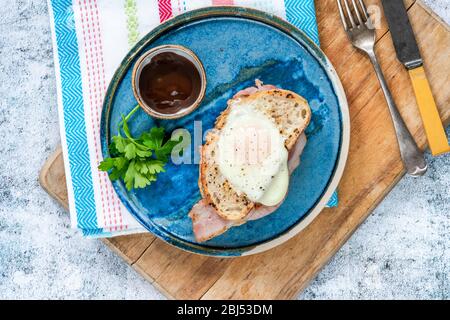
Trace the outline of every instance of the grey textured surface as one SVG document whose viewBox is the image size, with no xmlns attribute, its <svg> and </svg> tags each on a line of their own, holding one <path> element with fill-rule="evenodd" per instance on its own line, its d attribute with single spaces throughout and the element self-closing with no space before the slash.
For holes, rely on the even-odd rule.
<svg viewBox="0 0 450 320">
<path fill-rule="evenodd" d="M 68 214 L 40 188 L 37 179 L 38 172 L 47 157 L 59 143 L 55 82 L 48 15 L 45 1 L 0 0 L 0 98 L 0 135 L 4 137 L 0 146 L 0 298 L 70 298 L 93 299 L 109 298 L 126 299 L 132 298 L 145 299 L 164 298 L 159 292 L 99 241 L 82 239 L 79 234 L 69 228 Z M 347 299 L 360 298 L 450 298 L 450 179 L 448 173 L 450 159 L 448 155 L 433 159 L 428 156 L 430 167 L 428 174 L 420 179 L 404 178 L 322 271 L 300 297 L 304 299 L 333 298 Z M 449 23 L 450 7 L 447 0 L 428 0 L 430 6 Z"/>
</svg>

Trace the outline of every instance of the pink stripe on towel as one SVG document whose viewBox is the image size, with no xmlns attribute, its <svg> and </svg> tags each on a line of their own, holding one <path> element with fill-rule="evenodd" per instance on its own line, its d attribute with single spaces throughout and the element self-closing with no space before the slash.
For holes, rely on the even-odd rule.
<svg viewBox="0 0 450 320">
<path fill-rule="evenodd" d="M 216 6 L 227 5 L 234 5 L 234 0 L 212 0 L 212 5 Z"/>
<path fill-rule="evenodd" d="M 172 17 L 172 7 L 171 0 L 158 0 L 158 5 L 160 20 L 161 23 Z"/>
</svg>

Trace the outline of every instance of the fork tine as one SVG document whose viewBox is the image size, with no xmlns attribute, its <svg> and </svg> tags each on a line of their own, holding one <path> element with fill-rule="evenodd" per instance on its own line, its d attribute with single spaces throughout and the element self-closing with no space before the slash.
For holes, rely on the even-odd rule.
<svg viewBox="0 0 450 320">
<path fill-rule="evenodd" d="M 348 0 L 344 0 L 344 4 L 352 27 L 356 27 L 355 20 L 354 22 L 353 16 L 348 4 Z"/>
<path fill-rule="evenodd" d="M 369 18 L 369 15 L 366 7 L 363 1 L 364 0 L 359 0 L 360 5 L 362 9 L 362 11 L 364 15 L 366 22 Z"/>
<path fill-rule="evenodd" d="M 348 27 L 345 16 L 343 12 L 343 10 L 340 0 L 336 0 L 338 5 L 339 12 L 341 19 L 343 25 L 345 30 L 347 31 L 348 29 Z"/>
<path fill-rule="evenodd" d="M 353 7 L 355 12 L 360 25 L 364 25 L 362 24 L 364 23 L 360 14 L 360 11 L 357 5 L 356 4 L 355 0 L 352 0 Z"/>
</svg>

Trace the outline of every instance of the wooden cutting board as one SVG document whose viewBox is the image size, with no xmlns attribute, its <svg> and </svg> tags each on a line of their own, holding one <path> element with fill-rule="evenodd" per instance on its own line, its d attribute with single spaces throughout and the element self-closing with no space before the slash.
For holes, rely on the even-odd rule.
<svg viewBox="0 0 450 320">
<path fill-rule="evenodd" d="M 345 88 L 350 106 L 351 122 L 351 141 L 349 157 L 344 175 L 339 187 L 340 204 L 338 208 L 326 209 L 301 233 L 283 245 L 258 255 L 231 259 L 210 258 L 184 252 L 168 245 L 150 234 L 124 236 L 102 240 L 113 250 L 168 297 L 179 299 L 293 299 L 308 283 L 344 243 L 404 174 L 388 109 L 369 60 L 353 48 L 347 39 L 340 23 L 335 0 L 318 0 L 316 4 L 319 29 L 323 49 L 336 68 Z M 432 13 L 420 2 L 406 1 L 410 17 L 420 46 L 431 85 L 444 122 L 448 124 L 450 117 L 450 28 Z M 396 59 L 390 35 L 384 19 L 377 33 L 377 52 L 393 95 L 409 128 L 421 147 L 425 148 L 426 141 L 408 74 Z M 48 159 L 41 172 L 40 179 L 42 186 L 67 209 L 68 203 L 62 155 L 60 149 Z M 375 11 L 382 10 L 379 0 L 373 0 L 366 3 L 379 5 L 371 8 Z"/>
</svg>

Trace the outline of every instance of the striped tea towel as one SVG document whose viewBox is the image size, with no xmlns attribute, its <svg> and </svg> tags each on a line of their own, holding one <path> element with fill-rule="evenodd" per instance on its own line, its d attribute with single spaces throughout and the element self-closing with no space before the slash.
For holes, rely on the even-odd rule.
<svg viewBox="0 0 450 320">
<path fill-rule="evenodd" d="M 69 199 L 72 227 L 80 229 L 85 236 L 98 237 L 106 237 L 144 231 L 120 202 L 106 173 L 98 171 L 97 167 L 102 158 L 100 142 L 100 118 L 103 98 L 109 82 L 122 59 L 133 45 L 143 36 L 160 23 L 171 17 L 196 8 L 214 5 L 240 5 L 257 8 L 280 16 L 305 31 L 308 36 L 319 43 L 313 0 L 75 0 L 48 0 L 51 21 L 58 94 L 58 100 L 61 134 Z M 329 205 L 337 205 L 337 195 Z"/>
</svg>

